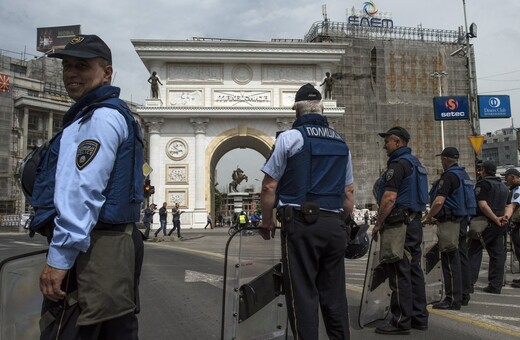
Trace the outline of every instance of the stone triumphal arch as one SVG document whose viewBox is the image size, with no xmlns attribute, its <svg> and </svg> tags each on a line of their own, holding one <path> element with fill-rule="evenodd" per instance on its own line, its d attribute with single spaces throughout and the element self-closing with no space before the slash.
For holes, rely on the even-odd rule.
<svg viewBox="0 0 520 340">
<path fill-rule="evenodd" d="M 147 126 L 148 138 L 148 162 L 153 170 L 150 176 L 151 182 L 155 187 L 154 202 L 160 206 L 165 201 L 170 209 L 177 202 L 186 213 L 181 216 L 183 225 L 199 228 L 205 226 L 207 212 L 212 211 L 216 165 L 223 155 L 236 148 L 247 148 L 254 149 L 267 158 L 274 143 L 276 131 L 289 129 L 294 119 L 294 112 L 291 108 L 297 88 L 306 83 L 313 83 L 318 89 L 326 72 L 333 70 L 345 52 L 346 46 L 291 42 L 263 42 L 220 40 L 194 40 L 183 41 L 132 40 L 135 50 L 150 73 L 156 72 L 163 85 L 159 86 L 158 97 L 146 99 L 145 105 L 136 110 Z M 325 101 L 325 112 L 332 127 L 344 117 L 344 108 L 338 108 L 333 96 L 332 100 Z"/>
</svg>

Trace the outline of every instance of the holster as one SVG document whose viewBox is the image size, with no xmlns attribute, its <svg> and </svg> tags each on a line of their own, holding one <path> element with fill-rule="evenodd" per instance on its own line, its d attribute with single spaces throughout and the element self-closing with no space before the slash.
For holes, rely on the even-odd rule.
<svg viewBox="0 0 520 340">
<path fill-rule="evenodd" d="M 320 210 L 320 206 L 319 202 L 303 202 L 302 206 L 301 207 L 303 218 L 307 224 L 314 224 L 318 219 Z"/>
<path fill-rule="evenodd" d="M 393 209 L 390 213 L 385 220 L 385 224 L 394 225 L 392 224 L 402 223 L 404 222 L 407 226 L 410 222 L 410 215 L 408 209 L 394 208 Z"/>
</svg>

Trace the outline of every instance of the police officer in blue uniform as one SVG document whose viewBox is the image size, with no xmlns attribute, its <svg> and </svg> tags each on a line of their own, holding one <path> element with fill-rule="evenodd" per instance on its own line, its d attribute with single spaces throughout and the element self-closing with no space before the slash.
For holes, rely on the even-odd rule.
<svg viewBox="0 0 520 340">
<path fill-rule="evenodd" d="M 441 260 L 444 282 L 445 296 L 444 300 L 433 305 L 434 309 L 460 310 L 461 306 L 467 305 L 470 298 L 470 274 L 467 250 L 467 233 L 469 218 L 476 214 L 476 201 L 473 184 L 465 170 L 458 165 L 459 151 L 454 147 L 447 147 L 439 154 L 444 171 L 439 180 L 435 182 L 430 192 L 431 208 L 422 223 L 432 223 L 434 217 L 438 222 L 437 232 L 441 254 Z"/>
<path fill-rule="evenodd" d="M 274 235 L 273 210 L 276 206 L 281 223 L 281 235 L 284 288 L 290 325 L 295 339 L 318 339 L 318 312 L 320 305 L 327 333 L 330 339 L 350 339 L 346 294 L 344 260 L 347 243 L 347 230 L 342 216 L 350 215 L 353 208 L 353 178 L 350 152 L 348 147 L 339 134 L 328 126 L 326 118 L 322 115 L 323 109 L 320 92 L 309 83 L 300 88 L 296 94 L 293 108 L 296 112 L 296 120 L 291 129 L 282 133 L 277 137 L 274 150 L 261 170 L 265 173 L 261 193 L 262 219 L 260 234 L 267 240 Z"/>
<path fill-rule="evenodd" d="M 400 126 L 396 126 L 379 135 L 385 139 L 384 147 L 388 156 L 387 169 L 379 180 L 377 186 L 377 200 L 379 208 L 375 225 L 372 232 L 376 240 L 381 232 L 381 248 L 386 247 L 385 243 L 398 243 L 397 239 L 393 240 L 388 235 L 398 228 L 404 228 L 400 245 L 400 256 L 388 259 L 384 258 L 380 259 L 389 280 L 389 285 L 392 292 L 390 304 L 391 317 L 388 323 L 376 327 L 375 332 L 381 334 L 409 334 L 411 328 L 425 331 L 428 327 L 428 312 L 426 308 L 425 279 L 420 265 L 422 253 L 421 248 L 423 233 L 421 219 L 422 213 L 425 209 L 428 195 L 427 182 L 427 173 L 417 158 L 411 154 L 411 150 L 408 146 L 410 136 L 407 130 Z"/>
<path fill-rule="evenodd" d="M 505 268 L 506 254 L 504 244 L 504 240 L 507 230 L 507 226 L 502 226 L 500 216 L 501 218 L 504 214 L 509 192 L 506 186 L 496 174 L 497 166 L 492 160 L 483 161 L 481 179 L 475 184 L 475 193 L 478 205 L 476 218 L 472 219 L 472 225 L 478 217 L 485 218 L 485 222 L 487 226 L 481 234 L 469 241 L 468 255 L 470 263 L 471 287 L 477 282 L 481 265 L 483 248 L 485 248 L 489 255 L 488 286 L 482 289 L 484 292 L 500 294 L 503 283 Z"/>
<path fill-rule="evenodd" d="M 520 261 L 520 171 L 514 168 L 509 168 L 506 172 L 502 174 L 505 178 L 506 183 L 510 189 L 510 193 L 508 198 L 508 202 L 504 216 L 502 220 L 502 225 L 506 225 L 510 224 L 511 228 L 510 232 L 512 244 L 517 260 Z M 515 288 L 520 288 L 520 278 L 512 280 L 511 286 Z"/>
<path fill-rule="evenodd" d="M 48 56 L 62 59 L 64 87 L 75 103 L 63 117 L 63 129 L 51 140 L 39 166 L 30 203 L 35 208 L 35 215 L 30 226 L 31 231 L 46 235 L 50 243 L 47 262 L 40 276 L 40 289 L 44 296 L 41 321 L 42 339 L 65 339 L 137 339 L 138 283 L 143 257 L 143 239 L 135 224 L 140 219 L 140 209 L 143 198 L 143 145 L 140 127 L 124 102 L 118 98 L 121 89 L 109 85 L 113 72 L 111 50 L 97 35 L 77 35 L 63 49 Z"/>
</svg>

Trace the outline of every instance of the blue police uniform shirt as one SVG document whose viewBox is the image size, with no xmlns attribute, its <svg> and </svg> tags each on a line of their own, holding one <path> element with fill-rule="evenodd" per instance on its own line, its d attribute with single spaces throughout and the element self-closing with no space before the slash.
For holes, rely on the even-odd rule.
<svg viewBox="0 0 520 340">
<path fill-rule="evenodd" d="M 123 115 L 114 109 L 104 107 L 95 110 L 91 118 L 80 124 L 81 119 L 64 129 L 61 140 L 56 173 L 56 182 L 54 198 L 54 203 L 58 214 L 54 221 L 55 225 L 53 238 L 49 248 L 47 263 L 51 266 L 60 269 L 70 269 L 80 251 L 86 252 L 90 245 L 90 233 L 96 224 L 102 207 L 106 201 L 103 192 L 107 186 L 114 164 L 119 146 L 127 139 L 129 133 L 127 124 Z M 92 145 L 99 145 L 94 157 L 81 171 L 76 164 L 79 144 L 86 141 L 93 141 Z"/>
<path fill-rule="evenodd" d="M 520 186 L 514 188 L 511 195 L 511 203 L 517 203 L 515 204 L 520 205 Z"/>
<path fill-rule="evenodd" d="M 285 171 L 288 159 L 300 151 L 301 151 L 304 145 L 304 140 L 302 135 L 297 129 L 291 129 L 280 134 L 276 140 L 273 153 L 261 169 L 261 171 L 268 175 L 277 181 L 280 181 Z M 351 153 L 349 152 L 346 170 L 345 185 L 350 185 L 354 183 L 351 158 Z M 278 207 L 285 205 L 282 201 L 279 200 Z"/>
</svg>

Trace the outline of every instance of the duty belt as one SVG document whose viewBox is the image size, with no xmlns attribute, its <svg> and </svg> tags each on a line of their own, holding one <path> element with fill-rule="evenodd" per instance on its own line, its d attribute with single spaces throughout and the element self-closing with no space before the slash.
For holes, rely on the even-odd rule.
<svg viewBox="0 0 520 340">
<path fill-rule="evenodd" d="M 341 219 L 342 214 L 338 212 L 327 211 L 323 210 L 320 209 L 318 215 L 321 217 L 332 217 L 336 218 Z M 304 215 L 302 211 L 297 209 L 294 209 L 294 213 L 295 217 L 303 218 L 303 214 Z"/>
<path fill-rule="evenodd" d="M 106 230 L 119 231 L 124 232 L 126 227 L 126 226 L 131 223 L 113 224 L 111 224 L 102 222 L 98 222 L 95 226 L 94 229 L 99 230 Z"/>
</svg>

